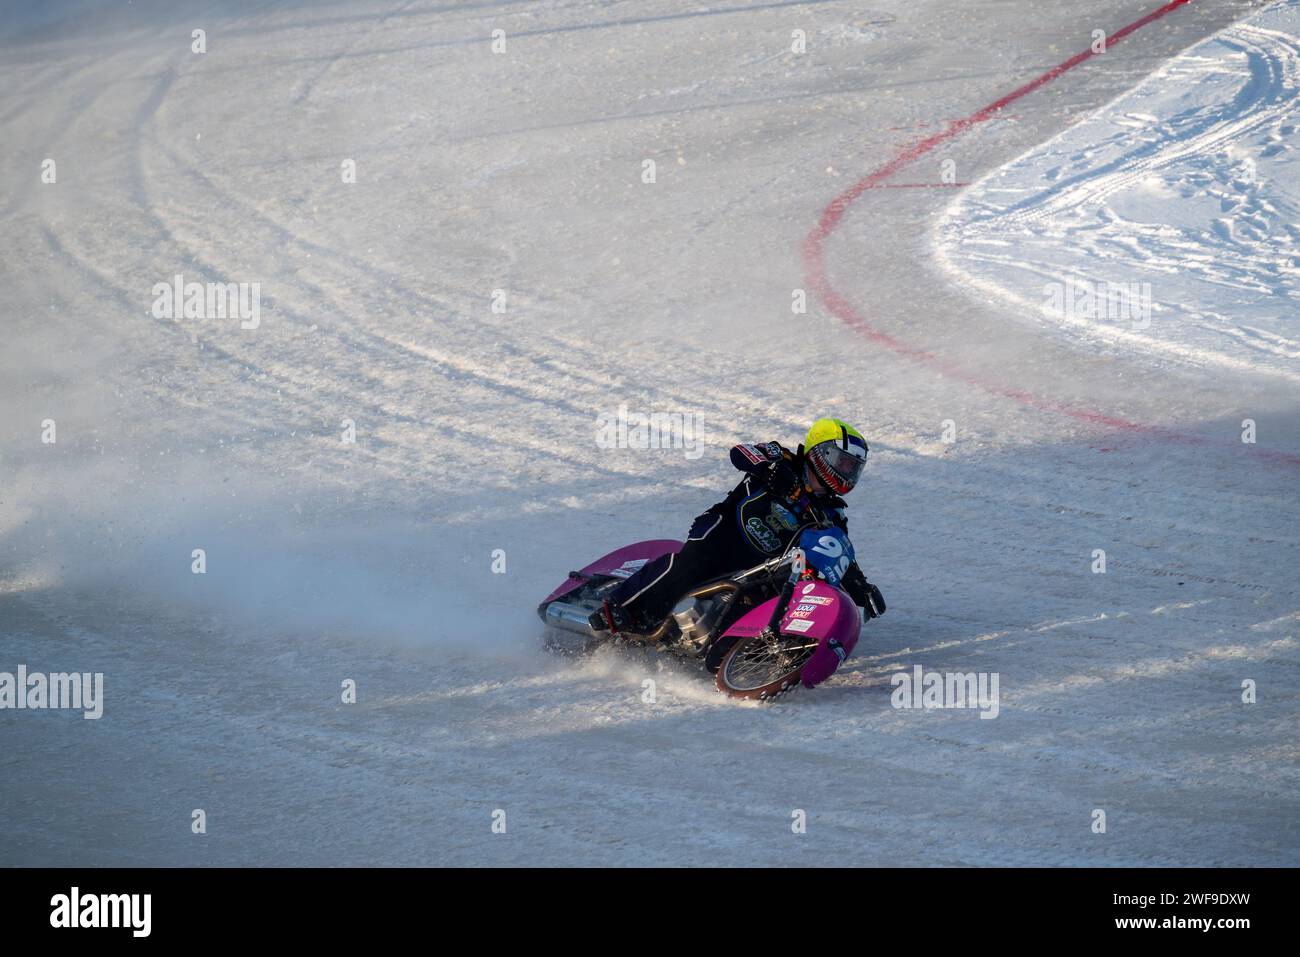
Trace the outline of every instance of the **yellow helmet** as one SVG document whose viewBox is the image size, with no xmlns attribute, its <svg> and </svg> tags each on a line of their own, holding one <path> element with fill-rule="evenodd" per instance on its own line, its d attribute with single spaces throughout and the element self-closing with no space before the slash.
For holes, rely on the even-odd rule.
<svg viewBox="0 0 1300 957">
<path fill-rule="evenodd" d="M 868 447 L 866 441 L 858 431 L 841 420 L 833 418 L 821 418 L 816 421 L 807 433 L 803 446 L 806 463 L 811 474 L 830 491 L 840 495 L 846 494 L 856 485 L 867 457 Z"/>
</svg>

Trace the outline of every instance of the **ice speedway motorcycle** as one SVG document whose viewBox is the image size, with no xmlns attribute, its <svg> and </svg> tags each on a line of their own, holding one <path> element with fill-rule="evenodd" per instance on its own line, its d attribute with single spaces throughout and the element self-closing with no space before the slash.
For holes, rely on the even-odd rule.
<svg viewBox="0 0 1300 957">
<path fill-rule="evenodd" d="M 810 688 L 828 678 L 856 647 L 860 629 L 859 609 L 839 584 L 853 559 L 853 547 L 844 531 L 821 517 L 802 531 L 781 555 L 745 570 L 699 584 L 685 591 L 666 620 L 649 634 L 612 634 L 592 628 L 591 618 L 617 584 L 660 555 L 679 550 L 683 543 L 673 540 L 647 540 L 620 548 L 575 571 L 537 607 L 546 628 L 544 643 L 551 652 L 583 655 L 603 644 L 625 642 L 657 647 L 686 659 L 702 659 L 720 691 L 734 698 L 769 700 L 794 689 L 800 683 Z"/>
</svg>

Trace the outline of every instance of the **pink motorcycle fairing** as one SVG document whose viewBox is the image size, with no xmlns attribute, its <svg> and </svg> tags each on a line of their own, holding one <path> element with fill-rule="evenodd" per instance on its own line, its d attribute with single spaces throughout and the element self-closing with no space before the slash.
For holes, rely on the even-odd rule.
<svg viewBox="0 0 1300 957">
<path fill-rule="evenodd" d="M 852 652 L 859 638 L 860 629 L 859 610 L 844 592 L 819 580 L 798 583 L 780 626 L 781 633 L 792 637 L 803 636 L 817 640 L 818 647 L 802 670 L 801 682 L 809 688 L 827 679 Z M 725 636 L 746 637 L 760 633 L 768 624 L 776 601 L 775 597 L 757 607 L 738 620 L 725 632 Z"/>
<path fill-rule="evenodd" d="M 610 575 L 620 578 L 628 578 L 649 561 L 669 552 L 678 552 L 684 543 L 676 540 L 647 540 L 622 547 L 594 561 L 579 571 L 588 575 Z M 543 604 L 557 599 L 584 584 L 584 580 L 571 576 L 548 595 Z"/>
</svg>

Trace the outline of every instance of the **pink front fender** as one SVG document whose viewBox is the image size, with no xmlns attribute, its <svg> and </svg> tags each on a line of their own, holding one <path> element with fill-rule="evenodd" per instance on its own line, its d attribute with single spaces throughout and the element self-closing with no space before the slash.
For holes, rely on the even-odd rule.
<svg viewBox="0 0 1300 957">
<path fill-rule="evenodd" d="M 827 679 L 852 652 L 859 638 L 860 629 L 858 608 L 844 592 L 821 581 L 808 581 L 797 586 L 781 625 L 781 633 L 792 636 L 804 636 L 817 639 L 818 647 L 804 667 L 801 676 L 802 683 L 810 688 Z M 725 635 L 740 637 L 759 633 L 769 621 L 776 599 L 772 599 L 752 610 L 733 624 Z"/>
</svg>

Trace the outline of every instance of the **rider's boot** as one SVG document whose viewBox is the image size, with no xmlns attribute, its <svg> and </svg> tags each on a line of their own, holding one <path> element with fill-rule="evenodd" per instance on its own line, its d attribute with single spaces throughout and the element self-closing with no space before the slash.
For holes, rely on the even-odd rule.
<svg viewBox="0 0 1300 957">
<path fill-rule="evenodd" d="M 641 635 L 650 633 L 655 628 L 655 623 L 648 621 L 643 614 L 635 610 L 629 610 L 618 604 L 605 600 L 601 608 L 590 616 L 589 623 L 594 631 L 608 631 L 613 634 L 631 633 Z"/>
</svg>

